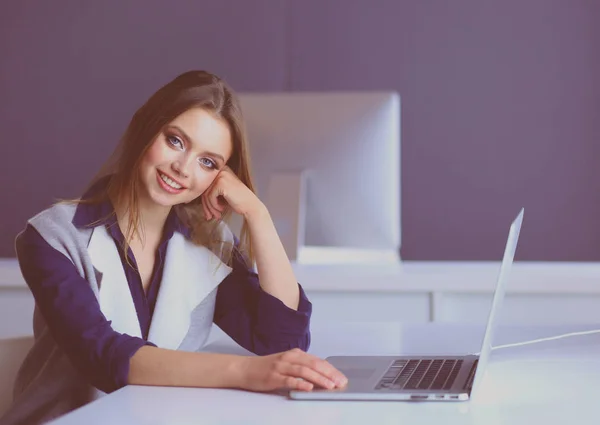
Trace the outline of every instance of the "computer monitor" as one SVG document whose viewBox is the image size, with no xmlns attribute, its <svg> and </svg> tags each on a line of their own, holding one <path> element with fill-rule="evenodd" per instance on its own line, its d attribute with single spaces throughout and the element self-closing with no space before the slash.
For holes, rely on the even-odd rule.
<svg viewBox="0 0 600 425">
<path fill-rule="evenodd" d="M 401 242 L 400 225 L 400 96 L 394 92 L 286 92 L 282 93 L 239 93 L 240 100 L 248 134 L 253 174 L 259 196 L 267 205 L 290 258 L 298 263 L 365 262 L 398 262 Z"/>
</svg>

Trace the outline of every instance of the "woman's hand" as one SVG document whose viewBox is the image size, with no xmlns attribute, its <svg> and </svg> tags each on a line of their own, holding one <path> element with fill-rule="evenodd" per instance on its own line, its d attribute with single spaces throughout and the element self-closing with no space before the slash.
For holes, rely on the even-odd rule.
<svg viewBox="0 0 600 425">
<path fill-rule="evenodd" d="M 279 389 L 289 389 L 305 391 L 311 391 L 316 386 L 327 389 L 341 388 L 347 384 L 347 378 L 328 362 L 296 348 L 285 352 L 264 356 L 242 358 L 239 371 L 240 375 L 241 388 L 253 391 L 273 391 Z"/>
<path fill-rule="evenodd" d="M 264 205 L 252 191 L 238 178 L 228 166 L 225 166 L 218 174 L 211 185 L 205 191 L 201 196 L 205 216 L 207 220 L 216 219 L 220 219 L 223 212 L 228 204 L 236 213 L 245 217 L 256 211 L 264 208 Z"/>
</svg>

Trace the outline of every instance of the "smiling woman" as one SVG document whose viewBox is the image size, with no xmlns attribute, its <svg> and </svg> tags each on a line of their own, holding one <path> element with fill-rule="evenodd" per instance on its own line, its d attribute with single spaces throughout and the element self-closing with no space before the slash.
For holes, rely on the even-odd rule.
<svg viewBox="0 0 600 425">
<path fill-rule="evenodd" d="M 232 151 L 231 135 L 227 124 L 202 108 L 191 108 L 180 115 L 156 137 L 144 156 L 140 165 L 140 172 L 144 187 L 148 189 L 147 197 L 151 202 L 168 208 L 181 204 L 187 204 L 202 195 L 214 180 L 217 174 L 222 171 Z M 169 195 L 182 195 L 175 197 Z"/>
<path fill-rule="evenodd" d="M 316 386 L 327 388 L 346 385 L 348 379 L 327 362 L 308 354 L 312 306 L 296 278 L 265 205 L 256 197 L 251 178 L 246 136 L 241 112 L 235 92 L 219 77 L 204 71 L 192 71 L 182 74 L 158 90 L 135 113 L 115 153 L 91 183 L 81 198 L 57 204 L 30 219 L 25 229 L 17 237 L 16 246 L 20 269 L 36 301 L 34 320 L 35 343 L 22 365 L 15 384 L 13 405 L 0 420 L 2 424 L 43 423 L 128 384 L 238 388 L 257 391 L 269 391 L 282 388 L 311 390 Z M 201 352 L 214 322 L 242 346 L 260 356 L 249 357 Z M 225 222 L 233 211 L 245 219 L 239 241 L 231 232 Z"/>
</svg>

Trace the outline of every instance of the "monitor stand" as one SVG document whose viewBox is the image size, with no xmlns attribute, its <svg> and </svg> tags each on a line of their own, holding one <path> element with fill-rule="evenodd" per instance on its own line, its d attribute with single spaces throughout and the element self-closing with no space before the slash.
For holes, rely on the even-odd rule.
<svg viewBox="0 0 600 425">
<path fill-rule="evenodd" d="M 399 250 L 393 249 L 382 249 L 330 246 L 305 246 L 307 189 L 308 169 L 296 172 L 280 172 L 271 174 L 266 193 L 265 202 L 283 245 L 290 261 L 297 264 L 319 264 L 323 265 L 344 264 L 358 264 L 380 266 L 388 265 L 397 266 L 400 262 Z"/>
<path fill-rule="evenodd" d="M 265 204 L 270 214 L 276 229 L 290 261 L 294 262 L 298 260 L 300 250 L 304 245 L 306 214 L 306 191 L 307 171 L 300 171 L 298 172 L 283 172 L 275 173 L 271 175 L 268 183 L 265 200 Z"/>
</svg>

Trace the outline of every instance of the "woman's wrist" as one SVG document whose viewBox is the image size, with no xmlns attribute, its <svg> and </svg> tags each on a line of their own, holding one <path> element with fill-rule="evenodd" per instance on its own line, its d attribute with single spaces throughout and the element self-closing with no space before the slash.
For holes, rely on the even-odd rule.
<svg viewBox="0 0 600 425">
<path fill-rule="evenodd" d="M 261 201 L 257 201 L 254 205 L 245 212 L 244 215 L 245 220 L 249 222 L 253 222 L 261 220 L 265 218 L 265 217 L 269 217 L 269 212 L 265 205 Z"/>
<path fill-rule="evenodd" d="M 227 367 L 225 372 L 226 376 L 227 386 L 231 388 L 241 388 L 243 389 L 247 387 L 247 378 L 248 364 L 251 359 L 249 356 L 232 356 L 232 357 Z"/>
<path fill-rule="evenodd" d="M 225 388 L 240 388 L 247 381 L 246 376 L 248 368 L 244 366 L 244 356 L 229 354 L 202 352 L 192 352 L 172 350 L 146 346 L 139 349 L 131 359 L 128 378 L 128 384 L 171 386 Z"/>
</svg>

